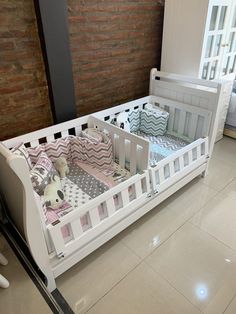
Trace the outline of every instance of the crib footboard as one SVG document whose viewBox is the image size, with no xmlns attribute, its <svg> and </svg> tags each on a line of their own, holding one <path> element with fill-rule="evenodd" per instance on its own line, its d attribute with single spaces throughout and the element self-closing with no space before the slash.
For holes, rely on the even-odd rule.
<svg viewBox="0 0 236 314">
<path fill-rule="evenodd" d="M 56 260 L 59 262 L 64 258 L 77 251 L 99 237 L 105 232 L 109 232 L 114 226 L 117 223 L 138 209 L 141 205 L 145 203 L 150 194 L 149 176 L 147 170 L 142 174 L 138 174 L 101 195 L 82 206 L 80 210 L 69 213 L 52 224 L 48 225 L 47 229 L 54 245 L 56 255 L 59 259 Z M 68 241 L 63 234 L 63 227 L 70 231 L 70 240 Z"/>
<path fill-rule="evenodd" d="M 194 170 L 204 163 L 206 163 L 209 157 L 208 152 L 208 137 L 204 138 L 201 138 L 188 145 L 182 149 L 160 161 L 155 167 L 149 169 L 151 178 L 152 186 L 154 193 L 159 193 L 163 191 Z"/>
</svg>

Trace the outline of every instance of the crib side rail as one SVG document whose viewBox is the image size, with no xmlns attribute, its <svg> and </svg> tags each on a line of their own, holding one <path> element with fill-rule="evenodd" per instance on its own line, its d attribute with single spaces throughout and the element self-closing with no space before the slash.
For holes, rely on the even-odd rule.
<svg viewBox="0 0 236 314">
<path fill-rule="evenodd" d="M 172 100 L 157 96 L 150 96 L 150 101 L 152 104 L 156 104 L 161 108 L 169 112 L 170 113 L 168 122 L 167 129 L 169 133 L 177 136 L 181 136 L 191 141 L 193 141 L 201 137 L 205 137 L 209 135 L 210 125 L 211 120 L 212 116 L 212 112 L 208 110 L 202 108 L 198 108 L 191 105 L 187 104 L 174 100 Z"/>
<path fill-rule="evenodd" d="M 150 95 L 154 95 L 168 99 L 177 101 L 194 106 L 195 107 L 205 109 L 211 111 L 212 117 L 210 122 L 209 131 L 207 135 L 209 138 L 209 154 L 212 155 L 213 147 L 215 142 L 217 129 L 220 110 L 221 99 L 224 95 L 224 82 L 214 82 L 200 79 L 192 78 L 182 75 L 178 75 L 170 73 L 165 73 L 157 71 L 157 69 L 152 69 L 150 75 L 150 84 L 149 89 Z"/>
<path fill-rule="evenodd" d="M 143 109 L 144 104 L 148 103 L 149 99 L 149 96 L 145 96 L 147 97 L 140 98 L 133 101 L 128 102 L 111 108 L 94 113 L 93 116 L 94 116 L 105 121 L 110 120 L 120 113 L 120 112 L 133 110 L 136 109 Z"/>
<path fill-rule="evenodd" d="M 158 162 L 157 166 L 149 169 L 151 178 L 152 186 L 154 193 L 159 193 L 163 191 L 176 182 L 181 178 L 189 173 L 201 165 L 207 162 L 209 152 L 208 149 L 208 137 L 204 138 L 201 138 L 197 140 L 183 148 L 179 150 L 175 153 Z"/>
<path fill-rule="evenodd" d="M 142 174 L 137 174 L 127 181 L 124 182 L 87 203 L 78 210 L 70 212 L 59 220 L 54 223 L 47 226 L 48 231 L 53 243 L 57 257 L 59 258 L 71 254 L 91 241 L 102 233 L 106 231 L 134 211 L 144 203 L 150 192 L 149 179 L 148 170 Z M 73 238 L 66 244 L 62 233 L 62 227 L 68 227 Z"/>
<path fill-rule="evenodd" d="M 103 121 L 97 118 L 98 117 L 91 116 L 89 121 L 90 125 L 99 129 L 103 131 L 108 132 L 112 139 L 113 145 L 113 149 L 114 157 L 118 159 L 120 166 L 124 168 L 127 161 L 130 163 L 130 171 L 132 175 L 137 173 L 138 171 L 142 171 L 148 169 L 149 159 L 149 141 L 137 136 L 130 133 L 126 132 L 122 129 Z"/>
<path fill-rule="evenodd" d="M 180 83 L 185 84 L 183 83 L 190 84 L 191 84 L 199 86 L 199 88 L 204 88 L 202 89 L 208 88 L 217 89 L 218 87 L 218 83 L 214 81 L 209 81 L 198 78 L 180 74 L 171 73 L 160 71 L 159 71 L 155 68 L 154 67 L 151 71 L 150 76 L 151 79 L 155 80 L 157 78 L 156 77 L 168 80 L 171 82 L 172 81 L 175 83 Z"/>
<path fill-rule="evenodd" d="M 49 143 L 53 141 L 58 138 L 64 138 L 70 135 L 78 135 L 82 129 L 85 129 L 88 125 L 89 116 L 84 116 L 79 118 L 55 125 L 36 131 L 32 132 L 4 141 L 3 144 L 9 149 L 22 142 L 28 147 L 35 147 L 43 143 Z"/>
</svg>

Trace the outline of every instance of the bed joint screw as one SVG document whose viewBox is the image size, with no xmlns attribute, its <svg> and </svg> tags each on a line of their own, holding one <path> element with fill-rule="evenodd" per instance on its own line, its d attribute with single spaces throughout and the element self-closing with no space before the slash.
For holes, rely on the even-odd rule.
<svg viewBox="0 0 236 314">
<path fill-rule="evenodd" d="M 60 253 L 56 256 L 60 259 L 65 257 L 65 254 L 62 252 Z"/>
<path fill-rule="evenodd" d="M 151 192 L 147 194 L 147 198 L 148 198 L 152 197 L 152 193 Z"/>
</svg>

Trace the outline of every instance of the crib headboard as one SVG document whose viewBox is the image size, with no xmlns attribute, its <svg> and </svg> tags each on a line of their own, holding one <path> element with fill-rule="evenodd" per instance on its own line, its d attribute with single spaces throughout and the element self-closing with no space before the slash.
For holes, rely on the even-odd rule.
<svg viewBox="0 0 236 314">
<path fill-rule="evenodd" d="M 223 88 L 222 83 L 204 80 L 187 76 L 168 73 L 158 71 L 155 68 L 151 70 L 150 77 L 150 84 L 149 89 L 150 95 L 154 95 L 160 97 L 190 105 L 197 108 L 206 110 L 211 112 L 211 119 L 209 127 L 209 138 L 210 148 L 209 150 L 211 155 L 212 152 L 216 136 L 217 127 L 218 123 L 219 107 L 219 100 L 223 92 Z"/>
<path fill-rule="evenodd" d="M 211 111 L 176 101 L 157 96 L 150 96 L 149 102 L 167 111 L 170 113 L 167 127 L 168 133 L 176 136 L 180 136 L 188 140 L 193 141 L 201 137 L 205 137 L 209 135 L 212 113 Z"/>
</svg>

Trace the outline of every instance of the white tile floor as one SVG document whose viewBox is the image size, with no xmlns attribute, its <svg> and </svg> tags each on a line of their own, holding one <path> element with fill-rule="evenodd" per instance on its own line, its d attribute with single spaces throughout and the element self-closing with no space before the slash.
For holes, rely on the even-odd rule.
<svg viewBox="0 0 236 314">
<path fill-rule="evenodd" d="M 30 313 L 38 314 L 47 314 L 52 313 L 50 309 L 45 301 L 33 283 L 20 263 L 11 249 L 1 235 L 0 240 L 0 250 L 5 256 L 8 260 L 8 265 L 4 266 L 0 265 L 0 273 L 6 277 L 9 280 L 10 284 L 9 288 L 5 289 L 0 288 L 0 314 L 32 314 Z"/>
<path fill-rule="evenodd" d="M 57 283 L 59 290 L 76 313 L 103 314 L 140 314 L 188 314 L 193 313 L 236 314 L 236 140 L 225 138 L 216 144 L 208 175 L 206 179 L 198 178 L 189 184 L 115 238 L 58 278 Z"/>
</svg>

